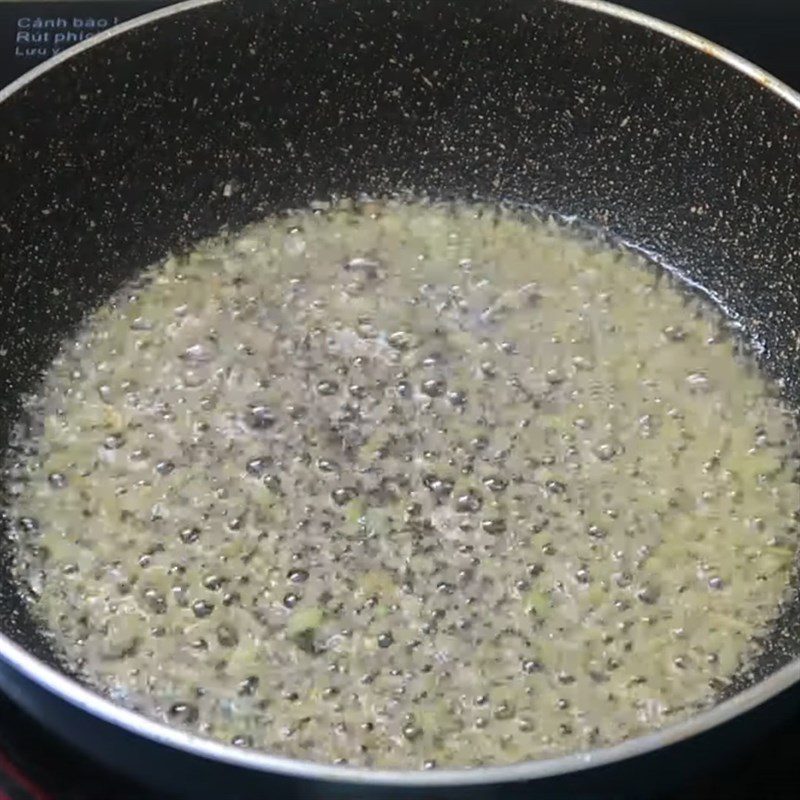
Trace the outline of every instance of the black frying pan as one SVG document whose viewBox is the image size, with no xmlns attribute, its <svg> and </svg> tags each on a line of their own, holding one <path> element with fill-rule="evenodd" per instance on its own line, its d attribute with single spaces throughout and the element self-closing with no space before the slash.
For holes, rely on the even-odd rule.
<svg viewBox="0 0 800 800">
<path fill-rule="evenodd" d="M 301 0 L 216 4 L 199 0 L 124 25 L 45 65 L 0 94 L 0 451 L 25 393 L 81 317 L 138 269 L 199 237 L 323 197 L 404 190 L 444 197 L 502 199 L 538 205 L 601 227 L 650 252 L 704 288 L 735 316 L 761 348 L 764 367 L 783 382 L 787 398 L 800 406 L 800 97 L 751 65 L 687 33 L 598 1 L 512 0 Z M 159 786 L 199 797 L 472 797 L 480 795 L 590 796 L 650 793 L 798 706 L 800 673 L 800 602 L 790 606 L 779 620 L 754 677 L 742 677 L 717 707 L 672 728 L 607 749 L 505 768 L 396 773 L 323 766 L 247 752 L 188 736 L 118 708 L 52 667 L 54 659 L 24 611 L 4 563 L 0 572 L 0 687 L 46 724 L 115 767 L 140 775 L 143 760 Z M 229 197 L 221 189 L 233 180 L 241 189 Z"/>
</svg>

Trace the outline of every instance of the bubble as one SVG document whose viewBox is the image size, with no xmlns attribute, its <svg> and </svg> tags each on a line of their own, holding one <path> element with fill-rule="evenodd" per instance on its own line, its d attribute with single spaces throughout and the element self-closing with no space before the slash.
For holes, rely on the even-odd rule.
<svg viewBox="0 0 800 800">
<path fill-rule="evenodd" d="M 374 280 L 378 278 L 381 265 L 380 261 L 374 259 L 362 257 L 358 257 L 352 259 L 345 264 L 344 270 L 360 273 L 365 278 L 369 280 Z"/>
<path fill-rule="evenodd" d="M 214 604 L 205 600 L 198 600 L 193 602 L 191 607 L 194 615 L 200 619 L 210 616 L 214 609 Z"/>
<path fill-rule="evenodd" d="M 239 684 L 237 694 L 242 697 L 249 697 L 254 695 L 258 688 L 260 681 L 259 676 L 251 675 L 246 678 Z"/>
<path fill-rule="evenodd" d="M 572 364 L 578 371 L 591 371 L 595 366 L 591 359 L 583 356 L 576 356 L 571 359 Z"/>
<path fill-rule="evenodd" d="M 595 447 L 594 452 L 598 459 L 602 461 L 610 461 L 619 451 L 619 447 L 613 443 L 607 442 L 603 442 Z"/>
<path fill-rule="evenodd" d="M 27 533 L 35 533 L 39 531 L 39 523 L 37 519 L 27 516 L 18 517 L 17 524 L 21 530 Z"/>
<path fill-rule="evenodd" d="M 479 435 L 472 439 L 470 443 L 474 450 L 481 452 L 485 450 L 489 445 L 490 441 L 486 435 Z"/>
<path fill-rule="evenodd" d="M 199 712 L 197 707 L 191 703 L 179 702 L 172 705 L 169 709 L 169 717 L 172 722 L 184 724 L 192 724 L 198 721 L 199 716 Z"/>
<path fill-rule="evenodd" d="M 264 486 L 270 491 L 277 494 L 281 491 L 281 480 L 279 475 L 272 473 L 264 474 L 263 481 Z"/>
<path fill-rule="evenodd" d="M 411 334 L 405 331 L 396 331 L 388 336 L 388 342 L 390 346 L 398 350 L 406 350 L 412 345 L 412 338 Z"/>
<path fill-rule="evenodd" d="M 482 500 L 479 495 L 472 492 L 467 493 L 459 496 L 455 502 L 455 510 L 461 513 L 474 513 L 480 510 L 482 506 Z"/>
<path fill-rule="evenodd" d="M 516 710 L 514 704 L 508 701 L 501 701 L 495 708 L 493 714 L 494 717 L 499 720 L 506 720 L 511 719 L 515 716 Z"/>
<path fill-rule="evenodd" d="M 358 496 L 358 491 L 355 487 L 349 486 L 347 487 L 341 487 L 334 490 L 331 494 L 333 502 L 338 506 L 343 506 L 350 502 Z"/>
<path fill-rule="evenodd" d="M 687 335 L 685 330 L 680 325 L 668 325 L 663 330 L 663 334 L 666 339 L 672 342 L 680 342 L 685 340 Z"/>
<path fill-rule="evenodd" d="M 497 374 L 497 368 L 494 362 L 490 361 L 484 361 L 480 363 L 479 369 L 481 374 L 484 378 L 489 379 L 495 378 Z"/>
<path fill-rule="evenodd" d="M 221 588 L 226 579 L 221 576 L 214 574 L 212 574 L 205 577 L 202 582 L 204 588 L 215 591 Z"/>
<path fill-rule="evenodd" d="M 489 534 L 496 535 L 504 533 L 506 531 L 507 525 L 506 521 L 502 518 L 484 519 L 481 524 L 482 529 Z"/>
<path fill-rule="evenodd" d="M 180 541 L 186 544 L 191 544 L 196 542 L 200 537 L 201 532 L 199 528 L 195 527 L 188 527 L 181 530 L 179 534 Z"/>
<path fill-rule="evenodd" d="M 125 443 L 125 437 L 119 433 L 115 433 L 104 438 L 103 445 L 106 450 L 116 450 L 122 447 Z"/>
<path fill-rule="evenodd" d="M 232 647 L 239 643 L 239 636 L 238 632 L 234 626 L 224 622 L 217 627 L 216 632 L 217 640 L 221 646 L 228 647 Z M 193 608 L 193 609 L 197 616 L 197 611 Z"/>
<path fill-rule="evenodd" d="M 421 391 L 426 395 L 432 398 L 439 397 L 445 392 L 446 386 L 445 382 L 440 379 L 426 379 L 421 386 Z"/>
<path fill-rule="evenodd" d="M 541 671 L 542 667 L 541 663 L 535 659 L 525 659 L 522 664 L 522 671 L 526 674 L 533 674 Z"/>
<path fill-rule="evenodd" d="M 447 393 L 448 400 L 453 407 L 463 409 L 467 404 L 468 400 L 468 396 L 466 392 L 461 390 L 456 390 Z"/>
<path fill-rule="evenodd" d="M 564 382 L 565 378 L 564 374 L 558 369 L 548 369 L 545 374 L 545 378 L 548 384 L 555 385 L 560 384 Z"/>
<path fill-rule="evenodd" d="M 245 464 L 245 469 L 248 474 L 254 477 L 261 477 L 271 465 L 272 459 L 268 455 L 251 459 Z"/>
<path fill-rule="evenodd" d="M 413 723 L 410 723 L 403 726 L 402 732 L 405 739 L 409 741 L 414 741 L 422 737 L 423 731 L 421 727 Z"/>
<path fill-rule="evenodd" d="M 380 648 L 383 649 L 389 648 L 394 642 L 394 638 L 392 632 L 384 632 L 379 634 L 377 638 L 377 643 Z"/>
<path fill-rule="evenodd" d="M 239 592 L 234 591 L 232 592 L 228 592 L 223 595 L 223 606 L 229 607 L 229 606 L 237 604 L 241 600 L 241 596 Z"/>
<path fill-rule="evenodd" d="M 270 409 L 264 405 L 257 405 L 250 408 L 248 416 L 248 423 L 251 428 L 258 430 L 265 430 L 270 428 L 274 425 L 276 420 L 274 415 Z"/>
<path fill-rule="evenodd" d="M 500 475 L 493 475 L 484 479 L 483 483 L 491 492 L 496 493 L 504 491 L 508 485 L 508 481 Z"/>
<path fill-rule="evenodd" d="M 319 394 L 323 396 L 331 396 L 336 394 L 339 389 L 339 385 L 337 381 L 333 380 L 323 380 L 318 383 L 316 388 Z"/>
<path fill-rule="evenodd" d="M 47 482 L 55 489 L 62 489 L 68 484 L 67 476 L 60 472 L 51 472 L 47 477 Z"/>
<path fill-rule="evenodd" d="M 575 572 L 575 576 L 576 581 L 582 584 L 588 584 L 590 581 L 590 574 L 588 569 L 582 568 Z"/>
<path fill-rule="evenodd" d="M 435 495 L 439 498 L 443 498 L 448 496 L 452 493 L 454 486 L 453 481 L 447 478 L 441 478 L 433 474 L 427 474 L 423 479 L 423 485 Z"/>
<path fill-rule="evenodd" d="M 214 355 L 213 351 L 206 345 L 202 343 L 198 343 L 189 347 L 184 351 L 182 356 L 187 362 L 196 364 L 207 363 L 213 359 Z"/>
<path fill-rule="evenodd" d="M 285 607 L 290 609 L 295 607 L 301 599 L 299 595 L 293 592 L 288 592 L 284 597 L 282 602 Z"/>
<path fill-rule="evenodd" d="M 692 390 L 699 391 L 707 391 L 710 387 L 710 382 L 708 376 L 702 372 L 692 372 L 686 378 L 686 382 Z"/>
<path fill-rule="evenodd" d="M 659 591 L 652 585 L 648 584 L 639 589 L 636 594 L 637 599 L 646 604 L 651 605 L 656 603 L 659 597 Z"/>
<path fill-rule="evenodd" d="M 292 420 L 298 421 L 304 418 L 307 412 L 306 407 L 301 404 L 293 403 L 286 404 L 286 412 Z"/>
<path fill-rule="evenodd" d="M 359 384 L 352 384 L 348 387 L 348 391 L 350 395 L 357 399 L 365 399 L 368 395 L 368 390 L 366 386 Z"/>
<path fill-rule="evenodd" d="M 156 614 L 165 614 L 168 608 L 168 605 L 166 597 L 163 593 L 154 588 L 149 588 L 145 590 L 143 597 L 146 605 L 149 610 Z"/>
</svg>

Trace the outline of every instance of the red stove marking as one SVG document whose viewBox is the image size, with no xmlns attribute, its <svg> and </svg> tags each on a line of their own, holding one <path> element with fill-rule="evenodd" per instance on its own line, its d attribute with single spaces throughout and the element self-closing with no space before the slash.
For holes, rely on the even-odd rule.
<svg viewBox="0 0 800 800">
<path fill-rule="evenodd" d="M 34 783 L 24 774 L 20 771 L 17 767 L 4 753 L 0 752 L 0 770 L 6 774 L 35 800 L 52 800 L 51 796 Z M 10 798 L 0 789 L 0 800 L 13 800 Z"/>
</svg>

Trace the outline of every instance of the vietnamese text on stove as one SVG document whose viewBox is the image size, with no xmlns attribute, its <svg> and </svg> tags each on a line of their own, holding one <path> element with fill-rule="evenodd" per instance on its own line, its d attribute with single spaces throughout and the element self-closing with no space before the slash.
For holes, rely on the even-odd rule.
<svg viewBox="0 0 800 800">
<path fill-rule="evenodd" d="M 112 27 L 122 20 L 118 17 L 67 16 L 37 17 L 22 16 L 17 21 L 15 56 L 39 58 L 51 56 L 72 45 L 91 37 L 101 31 Z"/>
</svg>

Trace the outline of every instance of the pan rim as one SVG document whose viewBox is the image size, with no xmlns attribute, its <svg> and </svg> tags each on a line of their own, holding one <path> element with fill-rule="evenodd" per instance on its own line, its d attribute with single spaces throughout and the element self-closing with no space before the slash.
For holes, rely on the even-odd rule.
<svg viewBox="0 0 800 800">
<path fill-rule="evenodd" d="M 796 659 L 753 686 L 711 708 L 665 728 L 609 746 L 562 756 L 510 765 L 425 771 L 401 770 L 376 770 L 360 767 L 330 765 L 242 749 L 187 733 L 119 706 L 38 659 L 4 634 L 0 633 L 0 659 L 26 678 L 67 703 L 105 722 L 158 744 L 171 747 L 193 756 L 257 772 L 281 774 L 288 777 L 351 784 L 428 788 L 496 784 L 557 777 L 603 766 L 608 766 L 682 742 L 721 725 L 775 697 L 800 681 L 800 659 Z M 565 4 L 583 8 L 638 25 L 687 45 L 727 64 L 778 96 L 800 112 L 800 93 L 748 60 L 694 33 L 646 14 L 602 0 L 557 0 Z M 10 98 L 37 78 L 84 51 L 116 36 L 185 11 L 218 4 L 224 0 L 185 0 L 137 17 L 105 31 L 60 53 L 24 74 L 0 91 L 0 103 Z"/>
</svg>

